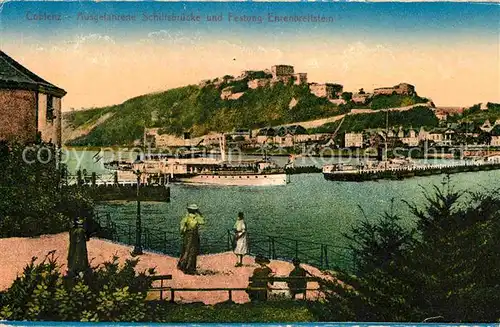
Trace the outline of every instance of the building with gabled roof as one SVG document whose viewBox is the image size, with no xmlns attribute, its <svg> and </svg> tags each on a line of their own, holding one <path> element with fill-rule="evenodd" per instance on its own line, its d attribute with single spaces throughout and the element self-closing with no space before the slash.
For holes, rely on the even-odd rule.
<svg viewBox="0 0 500 327">
<path fill-rule="evenodd" d="M 491 136 L 491 140 L 490 144 L 491 146 L 500 147 L 500 125 L 496 125 L 490 132 Z"/>
<path fill-rule="evenodd" d="M 39 138 L 45 142 L 50 142 L 58 146 L 62 145 L 61 134 L 61 99 L 66 95 L 66 91 L 40 77 L 0 50 L 0 139 L 10 141 L 18 141 L 24 143 L 34 142 Z"/>
</svg>

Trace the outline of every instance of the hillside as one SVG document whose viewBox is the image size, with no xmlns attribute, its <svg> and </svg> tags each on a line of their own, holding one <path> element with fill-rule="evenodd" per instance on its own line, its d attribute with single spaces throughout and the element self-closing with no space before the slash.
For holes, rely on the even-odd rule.
<svg viewBox="0 0 500 327">
<path fill-rule="evenodd" d="M 401 126 L 404 128 L 413 128 L 417 129 L 423 127 L 432 128 L 438 126 L 439 122 L 431 108 L 424 106 L 417 106 L 417 107 L 404 111 L 390 111 L 386 114 L 385 112 L 380 112 L 351 115 L 347 115 L 339 130 L 339 134 L 346 132 L 360 132 L 367 129 L 386 128 L 386 119 L 388 120 L 390 128 L 397 128 Z M 313 130 L 316 132 L 327 132 L 329 133 L 335 131 L 340 123 L 340 120 L 323 125 Z"/>
<path fill-rule="evenodd" d="M 487 108 L 481 108 L 481 104 L 477 104 L 467 109 L 460 115 L 453 116 L 451 120 L 457 121 L 472 122 L 479 124 L 481 124 L 488 120 L 492 123 L 500 119 L 500 104 L 496 103 L 492 103 L 488 102 L 485 106 Z"/>
<path fill-rule="evenodd" d="M 239 77 L 228 76 L 203 81 L 198 85 L 190 85 L 157 93 L 144 95 L 130 99 L 119 105 L 74 112 L 64 114 L 64 140 L 67 145 L 82 146 L 107 146 L 130 145 L 142 137 L 144 128 L 160 128 L 160 134 L 182 135 L 183 132 L 190 131 L 193 137 L 200 136 L 212 131 L 219 132 L 227 132 L 239 128 L 257 128 L 315 120 L 344 114 L 355 108 L 374 109 L 393 108 L 428 102 L 414 92 L 410 94 L 368 95 L 362 104 L 353 102 L 353 94 L 349 92 L 342 92 L 342 85 L 327 84 L 340 90 L 327 96 L 323 93 L 317 93 L 318 85 L 314 82 L 315 92 L 310 84 L 296 80 L 292 75 L 276 79 L 266 71 L 250 71 Z"/>
<path fill-rule="evenodd" d="M 226 85 L 222 84 L 218 87 L 212 84 L 202 87 L 193 85 L 169 90 L 159 93 L 145 95 L 131 99 L 119 105 L 89 110 L 66 113 L 64 119 L 68 130 L 75 130 L 87 126 L 96 125 L 90 132 L 75 139 L 65 141 L 69 145 L 92 145 L 99 146 L 122 145 L 130 144 L 142 136 L 144 126 L 162 128 L 162 132 L 179 135 L 186 130 L 190 130 L 193 136 L 199 136 L 211 131 L 229 131 L 235 128 L 255 128 L 326 117 L 343 113 L 343 108 L 333 104 L 325 98 L 320 98 L 310 93 L 307 85 L 286 85 L 282 83 L 278 83 L 272 87 L 268 86 L 255 89 L 248 89 L 238 100 L 221 100 L 221 91 Z M 107 113 L 109 118 L 104 120 L 99 124 L 94 124 Z M 290 106 L 291 100 L 296 99 L 296 106 Z"/>
</svg>

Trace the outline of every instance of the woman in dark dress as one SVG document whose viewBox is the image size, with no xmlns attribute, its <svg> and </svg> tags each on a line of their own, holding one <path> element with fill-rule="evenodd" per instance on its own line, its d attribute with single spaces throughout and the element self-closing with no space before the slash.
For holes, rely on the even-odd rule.
<svg viewBox="0 0 500 327">
<path fill-rule="evenodd" d="M 196 269 L 197 257 L 199 253 L 200 249 L 199 226 L 204 224 L 204 220 L 196 204 L 192 204 L 187 207 L 188 214 L 181 220 L 180 226 L 180 230 L 182 238 L 182 244 L 181 255 L 178 263 L 177 268 L 187 274 L 196 274 Z"/>
<path fill-rule="evenodd" d="M 87 237 L 86 232 L 84 226 L 84 221 L 82 218 L 78 218 L 75 223 L 72 229 L 70 230 L 68 258 L 68 275 L 72 277 L 78 276 L 81 273 L 87 273 L 89 269 L 88 257 L 87 248 L 86 241 L 87 243 Z"/>
</svg>

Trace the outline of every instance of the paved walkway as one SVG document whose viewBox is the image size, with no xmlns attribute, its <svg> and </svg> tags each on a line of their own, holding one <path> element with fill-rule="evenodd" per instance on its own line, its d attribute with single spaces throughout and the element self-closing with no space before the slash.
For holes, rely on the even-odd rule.
<svg viewBox="0 0 500 327">
<path fill-rule="evenodd" d="M 140 258 L 136 271 L 142 271 L 155 266 L 158 275 L 171 274 L 174 278 L 165 285 L 180 288 L 242 288 L 247 287 L 249 278 L 256 267 L 253 257 L 245 257 L 243 267 L 239 268 L 234 267 L 236 260 L 234 254 L 230 252 L 199 256 L 198 261 L 198 267 L 199 275 L 185 275 L 176 268 L 177 258 L 155 253 L 146 252 Z M 69 240 L 68 232 L 54 235 L 46 235 L 36 238 L 12 238 L 0 239 L 0 253 L 2 253 L 2 263 L 0 267 L 0 291 L 8 288 L 16 277 L 30 261 L 33 256 L 44 258 L 49 251 L 55 250 L 58 257 L 58 263 L 62 265 L 61 269 L 65 272 L 65 268 Z M 97 239 L 91 239 L 88 243 L 89 258 L 92 266 L 108 261 L 115 255 L 119 256 L 121 262 L 131 258 L 130 253 L 133 247 L 113 243 L 105 240 Z M 175 301 L 192 302 L 203 302 L 208 305 L 228 300 L 228 292 L 176 292 Z M 277 275 L 287 275 L 293 268 L 291 263 L 276 260 L 272 260 L 269 266 Z M 233 293 L 233 300 L 238 303 L 249 302 L 247 294 L 243 291 Z M 324 276 L 318 269 L 307 265 L 303 265 L 309 272 L 316 276 Z"/>
</svg>

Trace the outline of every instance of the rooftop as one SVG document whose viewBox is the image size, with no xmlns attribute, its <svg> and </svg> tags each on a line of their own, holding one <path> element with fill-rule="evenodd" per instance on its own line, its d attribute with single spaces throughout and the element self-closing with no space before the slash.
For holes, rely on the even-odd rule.
<svg viewBox="0 0 500 327">
<path fill-rule="evenodd" d="M 54 85 L 35 74 L 9 56 L 4 52 L 0 50 L 0 88 L 31 90 L 32 90 L 50 94 L 59 97 L 66 95 L 66 91 Z"/>
</svg>

